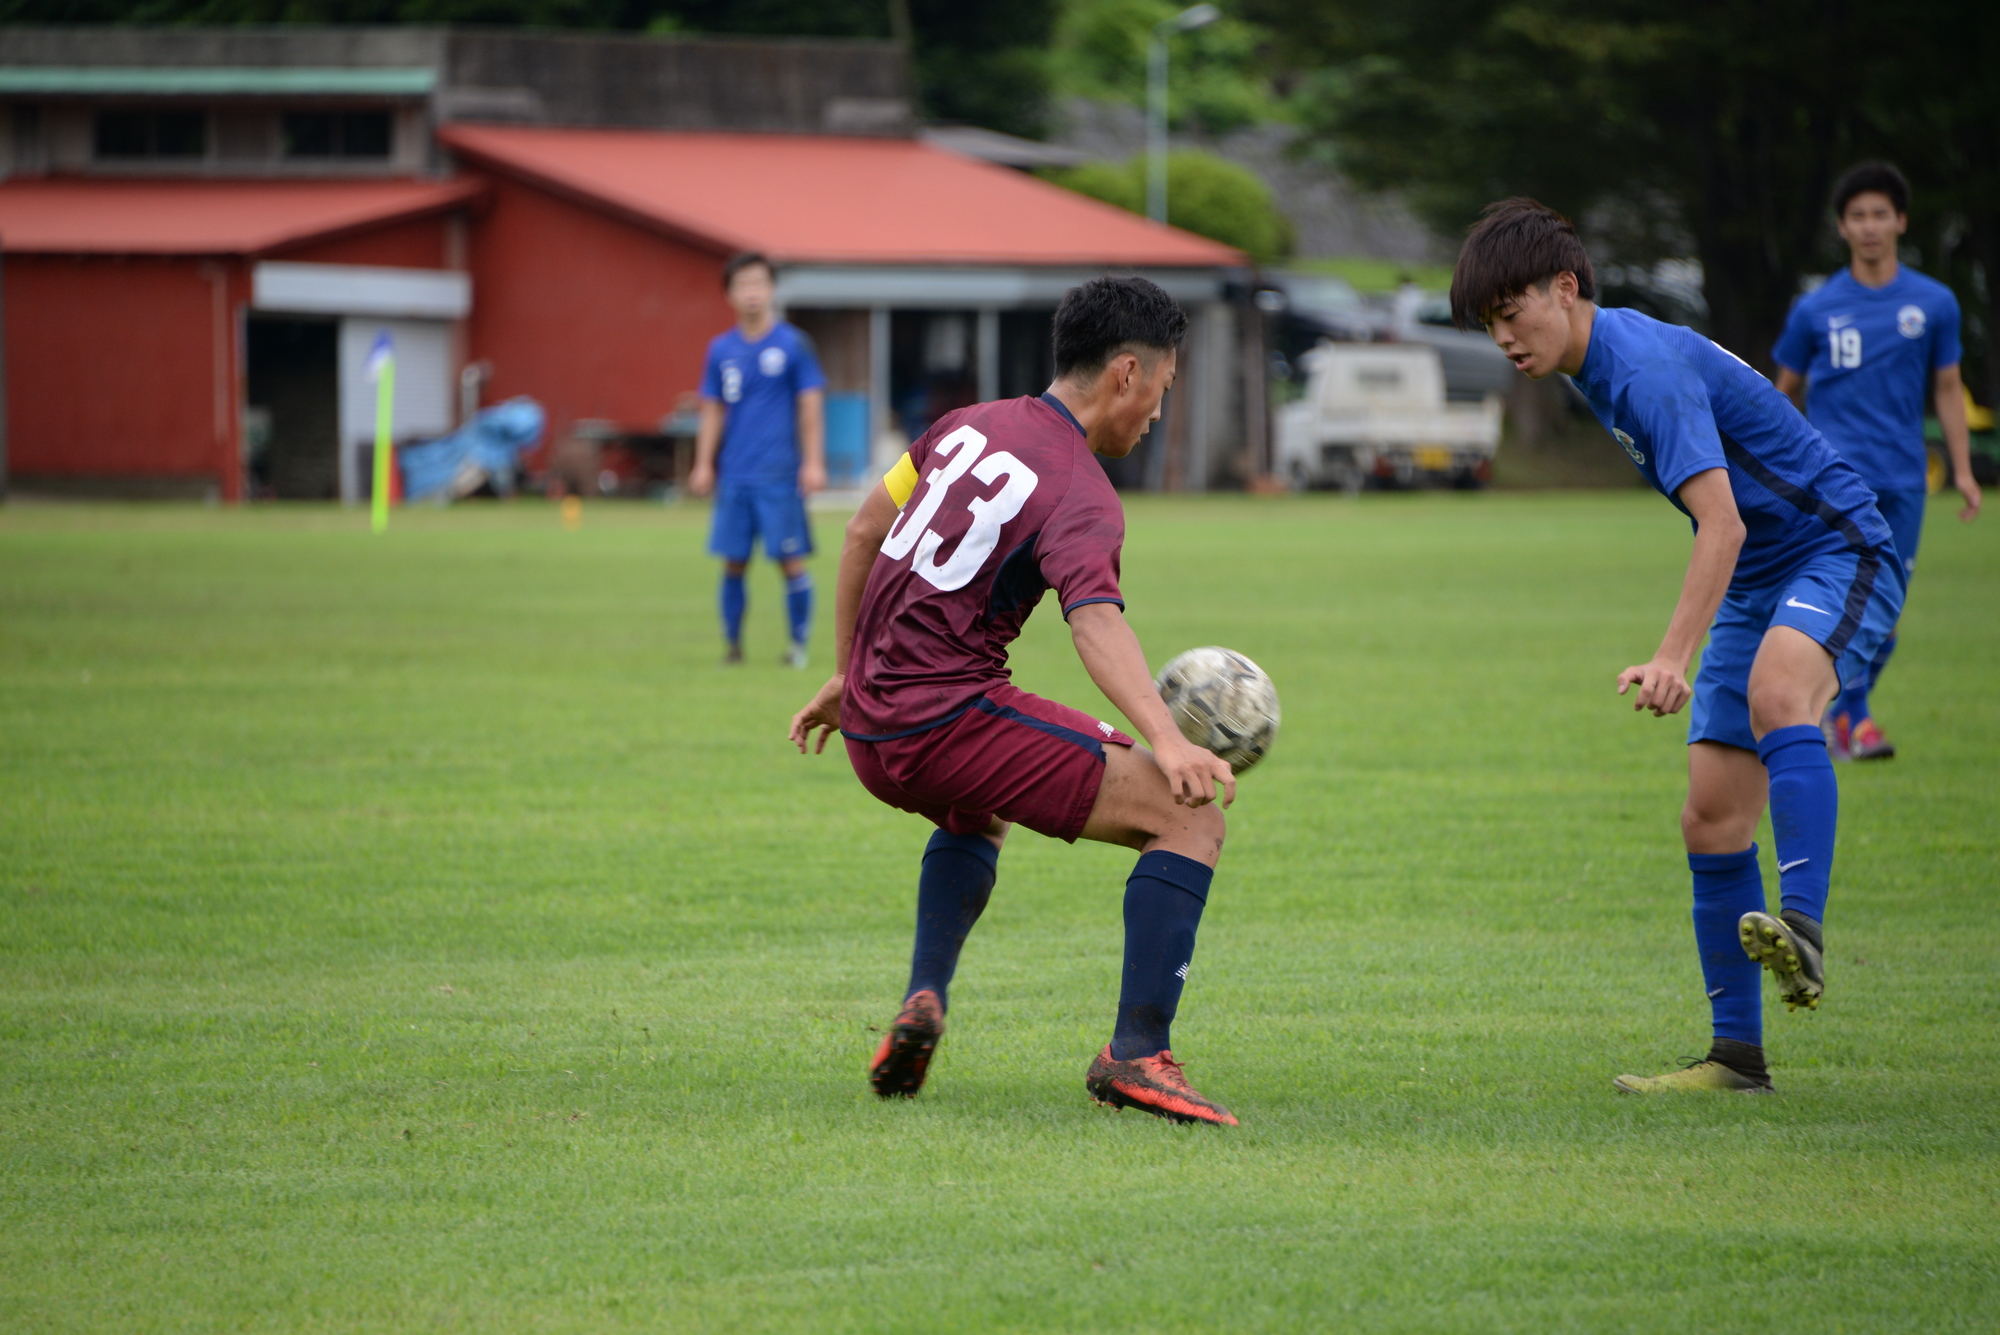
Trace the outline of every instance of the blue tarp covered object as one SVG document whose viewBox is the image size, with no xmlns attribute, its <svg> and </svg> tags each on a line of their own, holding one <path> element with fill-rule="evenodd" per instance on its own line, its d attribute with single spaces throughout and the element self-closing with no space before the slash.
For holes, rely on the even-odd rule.
<svg viewBox="0 0 2000 1335">
<path fill-rule="evenodd" d="M 520 455 L 533 448 L 540 439 L 546 422 L 543 408 L 532 398 L 518 397 L 480 411 L 471 421 L 441 438 L 396 451 L 402 468 L 405 494 L 410 499 L 447 501 L 471 494 L 487 483 L 503 496 L 512 492 Z"/>
</svg>

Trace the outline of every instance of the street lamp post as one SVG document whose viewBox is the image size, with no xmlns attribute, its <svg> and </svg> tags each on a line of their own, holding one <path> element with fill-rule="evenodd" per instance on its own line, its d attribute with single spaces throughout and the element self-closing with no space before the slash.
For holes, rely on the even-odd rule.
<svg viewBox="0 0 2000 1335">
<path fill-rule="evenodd" d="M 1147 216 L 1155 222 L 1165 223 L 1167 219 L 1167 116 L 1168 37 L 1206 26 L 1221 16 L 1215 4 L 1204 3 L 1195 5 L 1152 27 L 1148 52 L 1148 167 Z"/>
</svg>

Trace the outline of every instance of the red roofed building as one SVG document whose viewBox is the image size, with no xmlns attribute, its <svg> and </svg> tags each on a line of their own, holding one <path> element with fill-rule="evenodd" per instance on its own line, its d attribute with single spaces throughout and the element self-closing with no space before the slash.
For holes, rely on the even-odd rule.
<svg viewBox="0 0 2000 1335">
<path fill-rule="evenodd" d="M 0 32 L 0 107 L 13 122 L 14 156 L 0 185 L 0 251 L 4 251 L 6 473 L 26 486 L 360 498 L 373 408 L 362 362 L 378 330 L 397 342 L 397 438 L 436 435 L 481 402 L 527 393 L 548 408 L 554 451 L 593 459 L 601 441 L 681 431 L 708 339 L 730 323 L 719 275 L 729 253 L 757 248 L 777 261 L 785 313 L 816 339 L 829 379 L 829 464 L 856 481 L 942 412 L 980 399 L 1040 391 L 1050 376 L 1047 318 L 1068 286 L 1103 271 L 1144 272 L 1178 296 L 1196 319 L 1164 432 L 1121 482 L 1204 487 L 1242 464 L 1246 416 L 1261 402 L 1261 356 L 1239 346 L 1240 253 L 913 138 L 888 97 L 846 44 L 844 85 L 829 84 L 812 50 L 779 67 L 762 47 L 745 69 L 793 71 L 732 114 L 761 133 L 452 122 L 456 113 L 612 118 L 626 104 L 597 82 L 552 83 L 535 38 L 482 35 L 462 52 L 442 30 L 443 56 L 368 46 L 375 64 L 343 68 L 320 47 L 249 49 L 231 33 L 200 68 L 83 68 L 79 45 L 21 48 L 41 63 L 10 64 L 18 38 Z M 626 63 L 672 58 L 691 71 L 689 44 L 563 38 L 554 55 L 571 60 L 591 41 Z M 702 120 L 667 96 L 638 116 L 654 125 Z M 521 65 L 544 83 L 526 89 L 491 85 Z M 742 100 L 744 83 L 709 74 L 717 89 Z"/>
</svg>

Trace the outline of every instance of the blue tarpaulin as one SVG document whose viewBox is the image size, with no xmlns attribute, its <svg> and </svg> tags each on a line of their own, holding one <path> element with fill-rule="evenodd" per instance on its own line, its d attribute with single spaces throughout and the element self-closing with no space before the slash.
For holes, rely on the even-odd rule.
<svg viewBox="0 0 2000 1335">
<path fill-rule="evenodd" d="M 396 451 L 403 475 L 405 495 L 412 500 L 430 499 L 447 501 L 468 495 L 488 484 L 502 496 L 512 492 L 520 455 L 536 446 L 544 430 L 545 414 L 539 403 L 529 397 L 518 397 L 480 411 L 472 420 L 446 436 Z"/>
</svg>

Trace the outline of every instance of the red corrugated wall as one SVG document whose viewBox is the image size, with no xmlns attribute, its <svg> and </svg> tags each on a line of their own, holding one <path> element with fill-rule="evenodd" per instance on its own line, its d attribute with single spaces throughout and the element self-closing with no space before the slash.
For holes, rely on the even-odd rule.
<svg viewBox="0 0 2000 1335">
<path fill-rule="evenodd" d="M 233 500 L 238 486 L 236 405 L 240 401 L 234 311 L 247 294 L 247 274 L 239 261 L 186 258 L 114 258 L 8 255 L 4 262 L 9 473 L 16 475 L 210 478 Z"/>
<path fill-rule="evenodd" d="M 240 498 L 241 319 L 250 299 L 250 261 L 232 257 L 84 257 L 14 254 L 4 260 L 9 474 L 15 477 L 206 479 L 231 501 Z M 396 223 L 338 239 L 283 248 L 270 257 L 302 262 L 440 268 L 448 264 L 447 218 L 435 217 Z"/>
<path fill-rule="evenodd" d="M 471 355 L 493 364 L 488 401 L 527 393 L 550 412 L 550 441 L 563 437 L 578 418 L 607 419 L 629 427 L 649 427 L 675 408 L 677 397 L 698 387 L 706 341 L 734 321 L 719 284 L 724 256 L 681 243 L 508 178 L 494 178 L 491 195 L 472 226 L 473 311 L 470 322 Z"/>
</svg>

